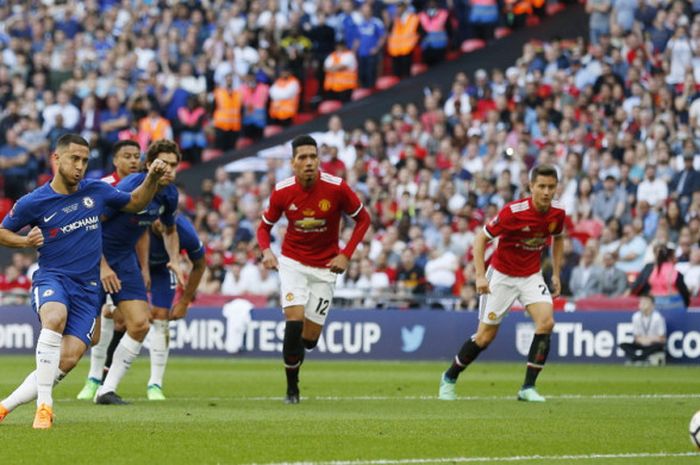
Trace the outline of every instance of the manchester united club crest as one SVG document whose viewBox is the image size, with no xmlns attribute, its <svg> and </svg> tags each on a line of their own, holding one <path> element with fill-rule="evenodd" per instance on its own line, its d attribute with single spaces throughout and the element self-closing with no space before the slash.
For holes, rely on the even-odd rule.
<svg viewBox="0 0 700 465">
<path fill-rule="evenodd" d="M 288 293 L 287 293 L 285 297 L 286 301 L 290 302 L 294 300 L 294 294 L 290 292 Z"/>
<path fill-rule="evenodd" d="M 495 312 L 489 312 L 488 317 L 489 320 L 496 320 L 497 316 Z"/>
<path fill-rule="evenodd" d="M 326 212 L 331 208 L 331 203 L 330 201 L 326 199 L 322 199 L 319 203 L 318 205 L 321 211 Z"/>
</svg>

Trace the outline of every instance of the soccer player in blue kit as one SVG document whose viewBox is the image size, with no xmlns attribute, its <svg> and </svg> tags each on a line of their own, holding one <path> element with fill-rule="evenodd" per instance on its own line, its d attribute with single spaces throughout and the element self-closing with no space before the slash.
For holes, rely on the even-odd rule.
<svg viewBox="0 0 700 465">
<path fill-rule="evenodd" d="M 89 345 L 100 306 L 99 265 L 102 248 L 102 227 L 100 216 L 108 207 L 136 213 L 146 207 L 157 192 L 160 178 L 168 173 L 168 167 L 164 162 L 152 163 L 139 186 L 130 193 L 120 191 L 99 180 L 84 179 L 88 161 L 89 147 L 87 140 L 75 134 L 67 134 L 58 139 L 54 154 L 57 170 L 53 180 L 19 199 L 0 227 L 0 245 L 17 248 L 36 247 L 39 253 L 38 268 L 32 279 L 32 305 L 39 316 L 42 328 L 38 338 L 36 350 L 36 368 L 10 396 L 0 402 L 0 422 L 13 408 L 37 398 L 37 409 L 33 424 L 35 429 L 49 429 L 53 423 L 53 408 L 52 391 L 54 383 L 60 380 L 74 367 Z M 26 226 L 33 227 L 25 237 L 16 233 Z"/>
<path fill-rule="evenodd" d="M 149 400 L 165 400 L 162 388 L 164 375 L 169 353 L 169 331 L 168 320 L 175 320 L 185 317 L 188 307 L 194 299 L 197 289 L 206 268 L 204 248 L 193 225 L 185 215 L 179 214 L 176 219 L 176 226 L 181 250 L 185 251 L 193 266 L 178 301 L 173 305 L 177 284 L 176 277 L 168 267 L 169 258 L 163 238 L 163 224 L 156 219 L 150 230 L 149 265 L 151 288 L 151 314 L 152 322 L 149 336 L 150 348 L 151 374 L 147 386 L 147 396 Z"/>
<path fill-rule="evenodd" d="M 176 143 L 169 140 L 159 140 L 150 144 L 146 153 L 146 168 L 157 162 L 166 164 L 166 173 L 159 179 L 158 191 L 148 206 L 137 213 L 113 211 L 107 213 L 107 218 L 103 225 L 103 259 L 101 263 L 101 275 L 111 277 L 102 281 L 104 289 L 111 294 L 113 302 L 124 316 L 127 331 L 115 350 L 112 364 L 106 378 L 96 393 L 95 403 L 105 405 L 126 404 L 116 392 L 119 383 L 140 351 L 144 340 L 150 329 L 147 291 L 135 247 L 141 237 L 157 218 L 163 223 L 163 239 L 169 260 L 166 266 L 176 274 L 178 283 L 182 282 L 178 265 L 180 247 L 175 221 L 179 193 L 172 183 L 181 155 Z M 117 186 L 122 191 L 129 192 L 136 188 L 143 180 L 145 173 L 135 173 L 122 180 Z"/>
</svg>

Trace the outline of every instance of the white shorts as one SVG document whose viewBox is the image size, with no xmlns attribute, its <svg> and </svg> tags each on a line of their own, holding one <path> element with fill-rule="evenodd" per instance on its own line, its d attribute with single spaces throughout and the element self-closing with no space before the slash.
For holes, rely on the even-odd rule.
<svg viewBox="0 0 700 465">
<path fill-rule="evenodd" d="M 536 303 L 547 303 L 552 304 L 552 299 L 548 288 L 540 272 L 524 277 L 509 276 L 489 267 L 486 277 L 489 283 L 490 294 L 481 295 L 479 303 L 479 319 L 483 324 L 498 325 L 507 314 L 516 299 L 524 306 Z"/>
<path fill-rule="evenodd" d="M 279 275 L 281 287 L 281 304 L 282 308 L 293 306 L 304 306 L 305 318 L 320 325 L 324 325 L 333 296 L 337 275 L 328 269 L 308 266 L 282 255 L 279 259 Z"/>
</svg>

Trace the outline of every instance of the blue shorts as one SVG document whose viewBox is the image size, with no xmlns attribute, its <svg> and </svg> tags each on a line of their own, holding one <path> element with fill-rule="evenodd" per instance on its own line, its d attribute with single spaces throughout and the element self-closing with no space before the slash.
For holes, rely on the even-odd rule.
<svg viewBox="0 0 700 465">
<path fill-rule="evenodd" d="M 112 260 L 108 259 L 109 265 L 116 274 L 121 282 L 121 290 L 116 293 L 110 294 L 115 305 L 122 301 L 131 300 L 142 300 L 148 302 L 147 293 L 140 267 L 135 253 L 122 256 Z"/>
<path fill-rule="evenodd" d="M 75 336 L 90 346 L 96 318 L 100 312 L 101 287 L 98 280 L 90 281 L 79 281 L 64 275 L 52 272 L 45 272 L 37 271 L 33 276 L 31 304 L 38 314 L 40 307 L 48 302 L 58 302 L 64 304 L 67 308 L 67 319 L 63 334 Z"/>
<path fill-rule="evenodd" d="M 164 308 L 170 310 L 176 292 L 177 282 L 175 275 L 171 271 L 165 264 L 150 267 L 151 285 L 151 305 L 154 307 Z"/>
</svg>

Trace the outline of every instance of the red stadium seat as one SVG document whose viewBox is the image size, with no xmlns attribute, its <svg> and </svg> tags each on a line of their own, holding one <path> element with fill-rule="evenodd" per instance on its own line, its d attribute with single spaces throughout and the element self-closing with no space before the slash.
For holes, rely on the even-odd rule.
<svg viewBox="0 0 700 465">
<path fill-rule="evenodd" d="M 527 17 L 525 22 L 526 26 L 531 27 L 537 26 L 539 25 L 541 21 L 539 17 L 532 15 Z"/>
<path fill-rule="evenodd" d="M 547 5 L 546 10 L 547 15 L 551 16 L 556 14 L 566 9 L 566 6 L 560 3 L 553 3 L 555 4 L 551 4 Z"/>
<path fill-rule="evenodd" d="M 462 43 L 461 48 L 462 53 L 469 53 L 484 47 L 487 43 L 481 39 L 467 39 Z"/>
<path fill-rule="evenodd" d="M 457 50 L 450 50 L 446 52 L 446 59 L 447 61 L 451 61 L 455 60 L 461 56 L 461 51 Z"/>
<path fill-rule="evenodd" d="M 358 88 L 353 91 L 351 99 L 353 101 L 359 100 L 364 98 L 372 94 L 373 93 L 372 89 L 366 88 Z"/>
<path fill-rule="evenodd" d="M 505 27 L 499 27 L 495 29 L 495 38 L 499 39 L 507 36 L 511 34 L 512 32 L 511 28 Z"/>
<path fill-rule="evenodd" d="M 313 120 L 314 119 L 316 115 L 312 113 L 298 113 L 293 119 L 293 123 L 296 125 L 300 125 L 308 122 Z"/>
<path fill-rule="evenodd" d="M 267 125 L 264 129 L 263 133 L 264 137 L 270 137 L 275 135 L 283 131 L 284 127 L 277 125 Z"/>
<path fill-rule="evenodd" d="M 239 150 L 243 149 L 253 144 L 254 143 L 253 139 L 245 137 L 243 137 L 238 139 L 236 145 L 235 149 Z"/>
<path fill-rule="evenodd" d="M 318 108 L 319 114 L 327 114 L 335 112 L 341 109 L 343 105 L 342 101 L 336 100 L 329 100 L 321 102 Z"/>
<path fill-rule="evenodd" d="M 414 63 L 411 67 L 410 73 L 413 76 L 420 74 L 426 71 L 427 71 L 428 67 L 426 64 L 422 63 Z"/>
<path fill-rule="evenodd" d="M 203 162 L 209 161 L 214 159 L 217 158 L 223 154 L 222 150 L 216 149 L 206 149 L 202 151 L 202 153 L 201 158 Z"/>
<path fill-rule="evenodd" d="M 386 75 L 388 76 L 383 76 L 377 79 L 376 84 L 376 88 L 379 90 L 385 90 L 390 88 L 394 86 L 400 82 L 400 78 L 392 75 Z"/>
<path fill-rule="evenodd" d="M 187 161 L 180 161 L 180 162 L 177 167 L 176 171 L 179 172 L 189 169 L 191 167 L 191 163 Z"/>
</svg>

